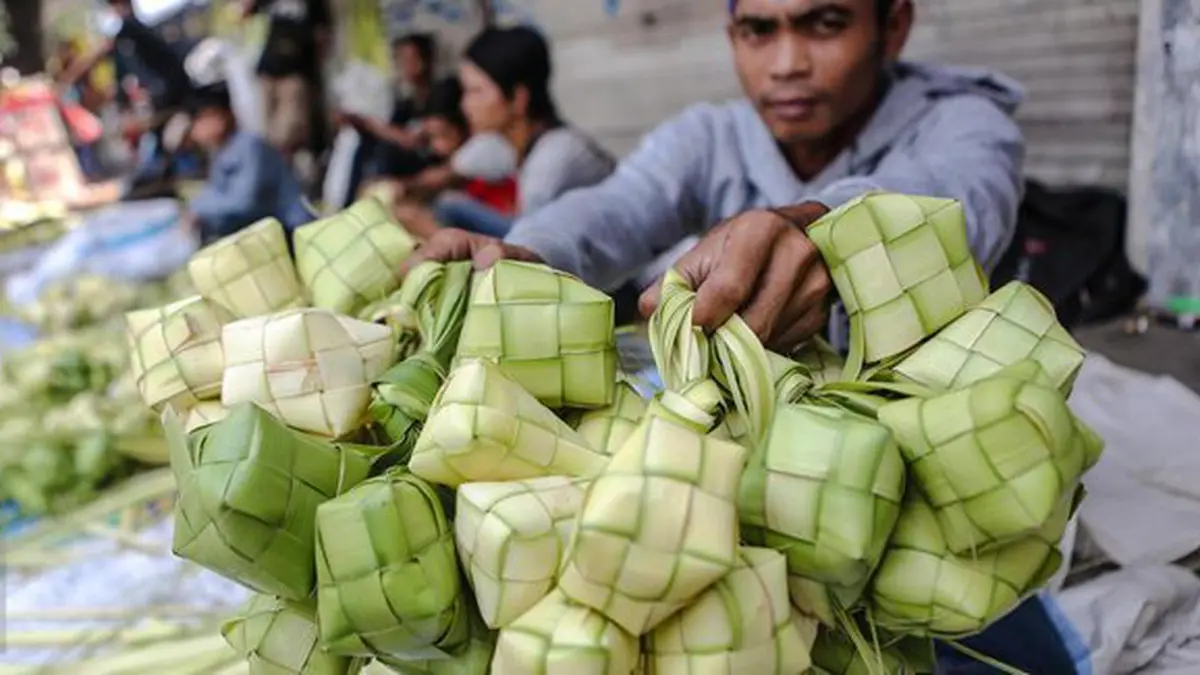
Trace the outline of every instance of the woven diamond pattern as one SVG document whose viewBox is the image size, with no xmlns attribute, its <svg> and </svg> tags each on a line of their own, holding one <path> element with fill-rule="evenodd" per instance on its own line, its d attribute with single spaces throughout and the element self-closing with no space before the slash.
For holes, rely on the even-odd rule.
<svg viewBox="0 0 1200 675">
<path fill-rule="evenodd" d="M 500 261 L 478 279 L 464 323 L 458 349 L 459 358 L 482 358 L 497 362 L 506 374 L 550 408 L 572 407 L 597 408 L 610 404 L 613 399 L 616 368 L 613 304 L 611 298 L 568 275 L 544 266 L 510 261 Z"/>
<path fill-rule="evenodd" d="M 1010 376 L 1007 369 L 968 388 L 929 399 L 908 399 L 886 405 L 879 413 L 879 421 L 893 430 L 910 471 L 910 479 L 934 509 L 951 551 L 959 554 L 983 550 L 1028 534 L 1044 526 L 1067 495 L 1073 493 L 1087 462 L 1087 453 L 1077 437 L 1076 422 L 1061 393 L 1051 387 Z"/>
<path fill-rule="evenodd" d="M 605 465 L 609 458 L 590 447 L 584 439 L 490 362 L 476 360 L 465 362 L 453 370 L 436 398 L 414 450 L 410 466 L 414 473 L 432 482 L 452 487 L 468 482 L 489 482 L 519 480 L 554 475 L 581 477 L 596 475 Z"/>
<path fill-rule="evenodd" d="M 279 221 L 269 218 L 216 242 L 195 254 L 188 264 L 188 271 L 197 292 L 229 309 L 238 318 L 246 318 L 302 306 L 304 302 L 304 295 L 288 250 L 286 235 Z"/>
<path fill-rule="evenodd" d="M 613 403 L 602 409 L 582 412 L 575 429 L 591 447 L 607 455 L 615 454 L 630 435 L 634 432 L 648 408 L 648 403 L 629 383 L 622 381 L 617 383 Z"/>
<path fill-rule="evenodd" d="M 943 390 L 956 389 L 970 385 L 1022 360 L 1031 359 L 1037 362 L 1060 390 L 1067 396 L 1086 356 L 1084 350 L 1057 321 L 1053 307 L 1045 297 L 1033 288 L 1021 282 L 1012 282 L 990 296 L 979 305 L 941 331 L 898 364 L 894 372 L 914 382 Z"/>
<path fill-rule="evenodd" d="M 571 600 L 593 607 L 635 635 L 645 634 L 695 598 L 704 589 L 726 574 L 736 562 L 738 537 L 735 501 L 746 450 L 734 443 L 709 437 L 651 414 L 617 453 L 589 490 L 559 586 Z"/>
<path fill-rule="evenodd" d="M 521 482 L 464 484 L 458 491 L 455 525 L 458 552 L 474 591 L 483 620 L 490 628 L 502 628 L 523 614 L 551 591 L 558 577 L 558 571 L 582 504 L 585 486 L 580 480 L 563 477 L 546 477 Z"/>
<path fill-rule="evenodd" d="M 576 673 L 592 675 L 630 675 L 638 664 L 639 650 L 638 640 L 601 614 L 587 607 L 573 603 L 559 591 L 553 591 L 530 610 L 500 632 L 492 665 L 492 675 L 529 675 L 535 673 Z"/>
<path fill-rule="evenodd" d="M 787 565 L 783 555 L 769 549 L 743 548 L 734 569 L 702 594 L 690 605 L 652 631 L 645 640 L 645 651 L 651 672 L 684 675 L 739 675 L 746 673 L 769 675 L 793 675 L 805 672 L 809 666 L 808 650 L 789 605 L 786 585 Z"/>
<path fill-rule="evenodd" d="M 248 660 L 249 675 L 354 675 L 361 670 L 362 661 L 328 654 L 321 648 L 316 620 L 316 606 L 314 601 L 293 602 L 256 594 L 237 617 L 225 623 L 221 629 L 222 634 L 232 648 Z"/>
<path fill-rule="evenodd" d="M 879 561 L 899 513 L 905 486 L 905 472 L 901 454 L 889 431 L 874 421 L 838 409 L 801 405 L 779 406 L 766 441 L 752 454 L 742 478 L 738 506 L 747 540 L 777 549 L 786 555 L 790 572 L 835 587 L 834 593 L 847 608 L 855 601 Z"/>
<path fill-rule="evenodd" d="M 382 300 L 401 285 L 400 266 L 415 248 L 415 240 L 390 217 L 378 200 L 368 197 L 334 216 L 298 228 L 295 233 L 296 263 L 300 279 L 309 292 L 314 306 L 347 315 L 355 315 L 369 304 Z"/>
<path fill-rule="evenodd" d="M 201 400 L 219 396 L 224 359 L 220 338 L 223 325 L 233 320 L 233 316 L 221 306 L 196 295 L 160 308 L 135 311 L 126 315 L 127 338 L 130 346 L 131 366 L 137 387 L 145 404 L 158 411 L 168 404 L 185 410 Z"/>
<path fill-rule="evenodd" d="M 221 339 L 227 356 L 222 391 L 222 403 L 229 406 L 249 400 L 259 404 L 296 429 L 339 438 L 358 429 L 364 421 L 371 396 L 370 383 L 384 373 L 395 361 L 395 345 L 388 327 L 358 321 L 316 309 L 296 309 L 274 315 L 245 319 L 226 325 Z"/>
<path fill-rule="evenodd" d="M 404 660 L 438 658 L 466 644 L 469 637 L 469 616 L 460 581 L 452 531 L 433 487 L 407 472 L 395 471 L 363 483 L 339 498 L 321 505 L 316 518 L 319 622 L 323 643 L 332 653 L 360 656 L 381 656 Z"/>
<path fill-rule="evenodd" d="M 965 215 L 961 205 L 952 200 L 891 194 L 870 194 L 851 201 L 808 228 L 808 235 L 821 252 L 852 322 L 860 324 L 865 340 L 865 361 L 875 362 L 900 353 L 922 341 L 984 299 L 987 293 L 986 281 L 971 252 L 966 238 Z"/>
<path fill-rule="evenodd" d="M 1057 547 L 1070 516 L 1072 503 L 1069 499 L 1062 502 L 1053 517 L 1039 531 L 986 553 L 958 556 L 949 551 L 932 508 L 914 491 L 909 491 L 892 540 L 871 585 L 870 600 L 874 620 L 883 628 L 916 636 L 955 638 L 979 632 L 1011 610 L 1052 576 L 1062 562 Z"/>
<path fill-rule="evenodd" d="M 314 524 L 318 506 L 368 477 L 372 456 L 354 447 L 331 444 L 289 429 L 257 405 L 245 404 L 232 409 L 224 420 L 186 437 L 178 419 L 170 412 L 163 415 L 180 496 L 175 507 L 174 553 L 261 593 L 298 601 L 310 596 L 315 586 L 314 551 Z"/>
</svg>

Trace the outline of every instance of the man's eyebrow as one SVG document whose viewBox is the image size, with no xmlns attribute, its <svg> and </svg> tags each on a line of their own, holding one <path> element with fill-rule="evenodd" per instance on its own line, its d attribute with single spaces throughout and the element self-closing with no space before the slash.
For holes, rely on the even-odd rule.
<svg viewBox="0 0 1200 675">
<path fill-rule="evenodd" d="M 785 18 L 772 14 L 756 14 L 748 12 L 739 12 L 734 15 L 733 22 L 738 25 L 777 25 L 783 21 L 793 25 L 805 23 L 814 19 L 817 15 L 827 12 L 834 12 L 844 16 L 853 15 L 853 9 L 840 0 L 819 0 L 799 12 L 790 13 Z"/>
</svg>

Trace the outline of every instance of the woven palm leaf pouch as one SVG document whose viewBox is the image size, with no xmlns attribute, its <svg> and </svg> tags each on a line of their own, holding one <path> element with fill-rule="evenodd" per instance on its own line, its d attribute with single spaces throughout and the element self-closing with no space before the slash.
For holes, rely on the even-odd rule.
<svg viewBox="0 0 1200 675">
<path fill-rule="evenodd" d="M 595 410 L 578 411 L 578 417 L 572 425 L 579 434 L 591 447 L 607 455 L 613 455 L 635 430 L 648 408 L 648 403 L 628 381 L 620 378 L 616 384 L 614 399 L 609 406 Z"/>
<path fill-rule="evenodd" d="M 862 363 L 875 363 L 900 354 L 922 342 L 984 299 L 988 292 L 986 279 L 970 251 L 966 234 L 965 214 L 961 205 L 953 200 L 888 193 L 873 193 L 854 199 L 830 213 L 808 228 L 807 234 L 820 251 L 850 319 L 852 339 L 844 380 L 856 380 Z"/>
<path fill-rule="evenodd" d="M 360 485 L 340 497 L 320 505 L 316 520 L 316 554 L 318 615 L 323 644 L 332 653 L 350 656 L 378 656 L 404 661 L 447 658 L 466 646 L 469 639 L 469 611 L 461 586 L 454 545 L 454 535 L 434 488 L 419 478 L 397 467 Z"/>
<path fill-rule="evenodd" d="M 459 359 L 486 359 L 498 363 L 505 374 L 548 407 L 599 408 L 609 405 L 613 399 L 617 362 L 613 303 L 610 297 L 571 276 L 542 265 L 501 260 L 486 272 L 478 276 L 458 345 Z"/>
<path fill-rule="evenodd" d="M 131 365 L 137 388 L 147 406 L 161 411 L 168 404 L 183 410 L 193 407 L 202 400 L 219 397 L 225 356 L 220 341 L 222 327 L 235 319 L 224 307 L 196 295 L 159 308 L 134 311 L 126 314 L 126 333 L 130 349 Z"/>
<path fill-rule="evenodd" d="M 288 247 L 285 231 L 277 219 L 268 218 L 227 237 L 221 239 L 196 253 L 188 263 L 188 271 L 194 287 L 199 294 L 226 307 L 238 318 L 246 318 L 303 306 L 306 301 Z"/>
<path fill-rule="evenodd" d="M 169 442 L 171 466 L 180 492 L 175 508 L 173 552 L 257 592 L 300 601 L 310 596 L 316 585 L 314 530 L 317 507 L 367 478 L 377 449 L 331 443 L 289 429 L 267 412 L 251 403 L 233 407 L 224 420 L 186 436 L 179 418 L 169 409 L 162 418 Z"/>
<path fill-rule="evenodd" d="M 1027 359 L 1037 362 L 1058 389 L 1068 396 L 1085 357 L 1085 352 L 1058 321 L 1051 303 L 1035 289 L 1023 282 L 1012 282 L 988 297 L 984 301 L 935 335 L 894 367 L 894 372 L 902 378 L 940 390 L 958 389 L 972 384 L 1006 367 Z"/>
<path fill-rule="evenodd" d="M 886 634 L 876 636 L 876 641 L 868 645 L 866 649 L 856 647 L 854 641 L 839 630 L 824 628 L 819 633 L 812 650 L 813 675 L 916 675 L 931 674 L 935 672 L 936 661 L 933 643 L 928 639 L 908 637 L 893 637 Z"/>
<path fill-rule="evenodd" d="M 228 407 L 243 402 L 255 402 L 295 428 L 331 437 L 341 437 L 358 429 L 365 421 L 371 394 L 370 384 L 394 363 L 396 346 L 389 328 L 336 315 L 326 310 L 298 309 L 272 315 L 240 320 L 225 326 L 221 340 L 227 355 L 222 388 L 222 403 Z"/>
<path fill-rule="evenodd" d="M 631 675 L 639 662 L 639 640 L 600 613 L 588 607 L 574 603 L 559 591 L 553 591 L 517 620 L 500 631 L 491 670 L 493 675 L 529 675 L 535 673 L 587 673 L 591 675 Z"/>
<path fill-rule="evenodd" d="M 893 431 L 910 471 L 910 481 L 931 504 L 951 552 L 962 554 L 981 550 L 1030 534 L 1048 523 L 1064 499 L 1073 493 L 1094 452 L 1090 452 L 1080 435 L 1081 424 L 1070 411 L 1062 394 L 1048 383 L 1043 370 L 1035 362 L 1025 361 L 1005 369 L 966 388 L 927 399 L 912 398 L 888 404 L 879 411 L 879 420 Z"/>
<path fill-rule="evenodd" d="M 385 297 L 401 285 L 400 266 L 416 247 L 416 242 L 404 228 L 393 220 L 380 202 L 374 198 L 365 198 L 335 215 L 298 228 L 295 233 L 296 265 L 301 281 L 311 296 L 313 306 L 353 317 L 366 306 Z"/>
<path fill-rule="evenodd" d="M 330 655 L 320 646 L 316 615 L 316 604 L 312 599 L 301 602 L 287 601 L 264 595 L 254 595 L 237 616 L 221 625 L 221 633 L 230 646 L 248 661 L 249 675 L 357 675 L 364 664 L 363 660 Z"/>
</svg>

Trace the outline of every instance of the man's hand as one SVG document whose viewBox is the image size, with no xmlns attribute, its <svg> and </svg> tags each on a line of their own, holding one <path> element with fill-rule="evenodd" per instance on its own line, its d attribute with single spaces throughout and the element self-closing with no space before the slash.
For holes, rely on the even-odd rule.
<svg viewBox="0 0 1200 675">
<path fill-rule="evenodd" d="M 472 260 L 476 269 L 487 269 L 499 260 L 506 259 L 538 263 L 543 262 L 536 254 L 526 248 L 507 244 L 499 239 L 450 228 L 443 228 L 433 235 L 412 255 L 402 264 L 402 274 L 407 275 L 408 271 L 420 263 L 427 261 L 446 262 Z"/>
<path fill-rule="evenodd" d="M 775 211 L 751 211 L 732 218 L 711 231 L 674 266 L 697 292 L 693 315 L 696 324 L 710 330 L 722 325 L 737 312 L 769 349 L 786 353 L 822 329 L 827 321 L 827 300 L 831 287 L 830 277 L 817 249 L 804 233 L 804 229 L 829 211 L 825 206 L 814 202 Z M 658 307 L 660 290 L 657 284 L 643 294 L 639 304 L 643 315 L 648 316 Z"/>
</svg>

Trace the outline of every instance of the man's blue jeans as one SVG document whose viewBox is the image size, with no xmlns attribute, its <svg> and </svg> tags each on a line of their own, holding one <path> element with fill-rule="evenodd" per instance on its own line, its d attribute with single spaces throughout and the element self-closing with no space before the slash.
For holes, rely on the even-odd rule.
<svg viewBox="0 0 1200 675">
<path fill-rule="evenodd" d="M 434 206 L 434 217 L 442 225 L 492 237 L 501 238 L 507 235 L 513 224 L 513 218 L 502 214 L 494 209 L 469 197 L 461 196 L 441 198 Z"/>
</svg>

